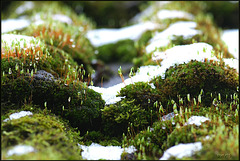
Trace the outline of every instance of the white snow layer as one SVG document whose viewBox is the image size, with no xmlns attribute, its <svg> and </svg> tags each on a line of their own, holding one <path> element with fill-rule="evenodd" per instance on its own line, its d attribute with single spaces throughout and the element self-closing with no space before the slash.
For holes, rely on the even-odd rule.
<svg viewBox="0 0 240 161">
<path fill-rule="evenodd" d="M 102 146 L 96 143 L 92 143 L 90 146 L 80 145 L 79 145 L 83 151 L 81 154 L 82 154 L 83 159 L 92 160 L 106 159 L 107 160 L 119 160 L 121 159 L 121 155 L 123 152 L 124 151 L 130 153 L 136 151 L 135 147 L 131 146 L 127 148 L 124 149 L 119 146 Z"/>
<path fill-rule="evenodd" d="M 235 68 L 238 73 L 239 73 L 239 59 L 225 58 L 223 58 L 223 61 L 228 65 L 233 68 Z"/>
<path fill-rule="evenodd" d="M 120 83 L 116 85 L 106 88 L 91 86 L 89 86 L 89 88 L 94 90 L 97 92 L 102 94 L 102 98 L 105 100 L 106 104 L 113 104 L 121 100 L 122 97 L 116 97 L 116 96 L 121 89 L 122 88 L 126 86 L 124 85 L 128 85 L 131 84 L 135 82 L 147 82 L 151 80 L 154 76 L 162 75 L 165 71 L 164 69 L 159 66 L 156 66 L 151 65 L 147 66 L 144 66 L 140 67 L 138 73 L 137 71 L 136 75 L 131 78 L 126 79 L 125 78 L 124 83 Z"/>
<path fill-rule="evenodd" d="M 159 11 L 158 11 L 157 15 L 158 19 L 162 19 L 160 20 L 167 19 L 182 18 L 188 19 L 189 20 L 193 20 L 194 18 L 195 17 L 191 14 L 183 11 L 173 10 L 168 10 L 164 9 Z"/>
<path fill-rule="evenodd" d="M 7 154 L 7 156 L 16 155 L 22 155 L 28 153 L 37 151 L 31 146 L 25 145 L 18 145 L 8 151 Z"/>
<path fill-rule="evenodd" d="M 226 30 L 223 30 L 222 36 L 221 37 L 222 39 L 228 47 L 228 51 L 237 59 L 239 60 L 239 29 L 230 29 Z"/>
<path fill-rule="evenodd" d="M 21 14 L 28 10 L 29 10 L 33 9 L 34 5 L 34 3 L 30 1 L 25 1 L 23 5 L 19 6 L 15 11 L 17 14 Z"/>
<path fill-rule="evenodd" d="M 194 124 L 198 126 L 200 126 L 202 122 L 204 122 L 210 119 L 203 116 L 191 116 L 188 120 L 188 122 L 183 125 L 185 125 Z"/>
<path fill-rule="evenodd" d="M 192 60 L 204 61 L 206 57 L 209 60 L 213 60 L 218 61 L 218 60 L 212 53 L 212 49 L 214 48 L 210 45 L 206 43 L 201 42 L 199 43 L 195 43 L 188 45 L 181 45 L 175 46 L 163 52 L 159 52 L 157 51 L 153 53 L 152 58 L 154 60 L 162 60 L 161 64 L 162 68 L 166 69 L 175 64 L 180 64 L 185 62 L 186 63 Z"/>
<path fill-rule="evenodd" d="M 13 45 L 12 41 L 13 42 L 14 41 L 16 46 L 18 46 L 17 43 L 19 43 L 21 49 L 22 48 L 27 48 L 39 46 L 40 42 L 40 40 L 37 44 L 36 41 L 37 43 L 37 39 L 36 39 L 32 36 L 19 35 L 11 34 L 5 34 L 1 35 L 2 50 L 4 47 L 6 42 L 6 46 L 12 47 L 16 47 L 11 45 Z M 26 47 L 24 46 L 24 42 L 26 43 Z"/>
<path fill-rule="evenodd" d="M 178 22 L 171 24 L 168 28 L 161 32 L 156 33 L 154 37 L 149 41 L 150 43 L 146 48 L 146 52 L 149 53 L 150 53 L 156 49 L 157 48 L 167 46 L 170 42 L 170 40 L 174 39 L 174 36 L 183 36 L 184 39 L 190 38 L 193 37 L 193 36 L 201 33 L 199 30 L 193 29 L 197 26 L 196 22 L 178 21 Z"/>
<path fill-rule="evenodd" d="M 1 33 L 4 33 L 16 30 L 20 30 L 25 28 L 29 26 L 31 22 L 29 21 L 31 20 L 23 19 L 9 19 L 5 20 L 1 20 Z"/>
<path fill-rule="evenodd" d="M 142 34 L 146 31 L 148 30 L 152 30 L 158 28 L 159 26 L 158 24 L 150 22 L 141 22 L 143 23 L 136 24 L 131 26 L 125 27 L 118 29 L 105 29 L 105 28 L 93 30 L 88 31 L 86 35 L 88 39 L 89 39 L 93 46 L 97 47 L 100 46 L 111 43 L 115 43 L 121 40 L 129 39 L 134 40 L 135 40 L 139 39 Z"/>
<path fill-rule="evenodd" d="M 70 24 L 74 23 L 72 21 L 72 19 L 65 15 L 61 14 L 54 14 L 52 17 L 53 20 L 57 20 L 64 23 Z"/>
<path fill-rule="evenodd" d="M 170 148 L 165 151 L 163 155 L 159 160 L 168 160 L 171 156 L 175 157 L 179 159 L 184 157 L 188 157 L 194 154 L 194 152 L 200 151 L 202 148 L 202 143 L 200 142 L 195 142 L 195 143 L 179 144 Z"/>
<path fill-rule="evenodd" d="M 23 111 L 15 113 L 14 113 L 9 116 L 10 117 L 2 121 L 7 122 L 10 118 L 10 120 L 17 119 L 18 119 L 25 116 L 32 115 L 33 115 L 32 112 L 28 111 Z"/>
</svg>

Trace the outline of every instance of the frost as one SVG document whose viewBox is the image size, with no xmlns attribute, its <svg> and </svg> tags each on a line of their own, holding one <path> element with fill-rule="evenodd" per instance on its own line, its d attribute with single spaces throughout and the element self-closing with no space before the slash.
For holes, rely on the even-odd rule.
<svg viewBox="0 0 240 161">
<path fill-rule="evenodd" d="M 136 151 L 135 147 L 131 146 L 127 148 L 124 149 L 119 146 L 102 146 L 96 143 L 92 143 L 90 146 L 80 145 L 79 143 L 80 148 L 84 151 L 80 154 L 82 154 L 83 159 L 92 160 L 106 159 L 107 160 L 119 160 L 121 159 L 121 155 L 125 149 L 125 152 L 130 153 Z"/>
<path fill-rule="evenodd" d="M 158 24 L 150 22 L 141 22 L 143 23 L 136 24 L 131 26 L 125 27 L 118 29 L 105 29 L 105 28 L 93 30 L 88 31 L 86 36 L 89 39 L 93 46 L 98 47 L 106 44 L 115 43 L 121 40 L 129 39 L 134 40 L 138 40 L 142 34 L 148 30 L 152 30 L 158 28 L 159 26 Z"/>
<path fill-rule="evenodd" d="M 183 125 L 185 125 L 194 124 L 198 126 L 200 126 L 202 122 L 204 122 L 210 119 L 203 116 L 191 116 L 188 120 L 188 122 Z"/>
<path fill-rule="evenodd" d="M 184 18 L 189 20 L 193 20 L 194 18 L 194 16 L 193 15 L 183 11 L 173 10 L 167 10 L 163 9 L 163 10 L 158 11 L 157 15 L 159 19 L 163 20 L 164 19 L 169 19 L 180 18 Z"/>
<path fill-rule="evenodd" d="M 5 20 L 1 20 L 1 24 L 2 30 L 1 28 L 1 33 L 5 33 L 16 30 L 21 30 L 29 26 L 31 22 L 29 21 L 31 20 L 23 19 L 9 19 Z"/>
<path fill-rule="evenodd" d="M 155 48 L 163 47 L 168 45 L 169 44 L 171 39 L 174 39 L 173 35 L 174 36 L 183 36 L 184 39 L 190 38 L 196 35 L 202 33 L 198 30 L 194 29 L 197 25 L 196 22 L 190 22 L 182 21 L 178 21 L 178 22 L 171 24 L 168 28 L 163 31 L 156 34 L 155 35 L 149 42 L 150 43 L 146 48 L 146 52 L 149 53 L 150 53 L 155 50 Z"/>
<path fill-rule="evenodd" d="M 28 153 L 37 151 L 31 146 L 25 145 L 18 145 L 8 151 L 7 154 L 8 156 L 17 155 L 22 155 Z"/>
<path fill-rule="evenodd" d="M 32 115 L 32 112 L 28 111 L 22 111 L 20 112 L 11 114 L 9 117 L 9 119 L 6 119 L 2 121 L 7 122 L 10 118 L 10 120 L 17 119 L 18 119 L 25 116 Z"/>
<path fill-rule="evenodd" d="M 179 159 L 185 157 L 189 157 L 194 154 L 194 152 L 200 151 L 202 148 L 202 143 L 200 142 L 195 142 L 195 143 L 179 144 L 170 148 L 165 151 L 163 155 L 159 160 L 168 160 L 171 156 L 174 157 L 178 158 Z"/>
</svg>

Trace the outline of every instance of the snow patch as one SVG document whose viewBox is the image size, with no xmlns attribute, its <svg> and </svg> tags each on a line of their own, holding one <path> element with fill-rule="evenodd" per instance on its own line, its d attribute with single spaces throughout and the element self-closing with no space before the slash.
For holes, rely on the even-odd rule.
<svg viewBox="0 0 240 161">
<path fill-rule="evenodd" d="M 158 11 L 157 15 L 159 19 L 163 20 L 164 19 L 169 19 L 180 18 L 184 18 L 189 20 L 193 20 L 194 18 L 195 17 L 191 14 L 183 11 L 173 10 L 168 10 L 164 9 L 159 11 Z"/>
<path fill-rule="evenodd" d="M 178 64 L 187 63 L 192 60 L 203 61 L 205 61 L 205 58 L 209 60 L 213 60 L 218 61 L 218 60 L 212 53 L 212 49 L 214 48 L 210 45 L 206 43 L 192 43 L 194 44 L 186 45 L 182 45 L 174 46 L 173 48 L 167 49 L 167 50 L 163 52 L 159 52 L 157 51 L 153 53 L 152 58 L 154 61 L 161 60 L 162 58 L 161 67 L 164 68 L 166 71 L 166 69 L 175 64 Z"/>
<path fill-rule="evenodd" d="M 208 120 L 210 120 L 210 119 L 203 116 L 191 116 L 188 120 L 188 122 L 183 125 L 185 125 L 194 124 L 198 126 L 200 126 L 202 122 L 204 122 Z"/>
<path fill-rule="evenodd" d="M 195 143 L 179 144 L 170 148 L 165 151 L 163 155 L 159 160 L 168 160 L 171 156 L 172 158 L 172 156 L 177 158 L 180 159 L 184 157 L 189 157 L 194 154 L 194 152 L 200 151 L 202 148 L 202 143 L 200 142 L 195 142 Z"/>
<path fill-rule="evenodd" d="M 53 20 L 57 20 L 64 23 L 70 24 L 74 23 L 72 21 L 72 19 L 65 15 L 61 14 L 54 14 L 52 17 Z"/>
<path fill-rule="evenodd" d="M 36 47 L 40 45 L 40 41 L 39 40 L 37 44 L 37 39 L 32 36 L 19 35 L 11 34 L 3 34 L 2 36 L 1 34 L 2 46 L 2 51 L 6 45 L 7 46 L 11 48 L 12 47 L 18 46 L 17 43 L 19 43 L 19 47 L 21 48 L 25 48 Z M 26 45 L 25 47 L 24 45 L 24 41 Z M 14 42 L 16 43 L 13 43 Z"/>
<path fill-rule="evenodd" d="M 24 4 L 18 7 L 15 11 L 17 14 L 21 14 L 28 10 L 30 10 L 34 8 L 34 3 L 30 1 L 26 1 L 25 3 L 24 1 Z"/>
<path fill-rule="evenodd" d="M 162 75 L 165 71 L 164 69 L 159 66 L 150 65 L 148 66 L 141 66 L 136 74 L 131 78 L 126 79 L 125 78 L 124 83 L 120 83 L 116 85 L 106 88 L 91 86 L 89 86 L 89 88 L 94 90 L 97 92 L 102 94 L 102 98 L 105 100 L 106 104 L 113 104 L 121 100 L 122 97 L 116 97 L 116 96 L 121 89 L 122 88 L 126 85 L 132 84 L 136 82 L 148 82 L 153 78 L 157 76 Z"/>
<path fill-rule="evenodd" d="M 105 29 L 105 28 L 93 30 L 88 31 L 86 35 L 88 39 L 89 39 L 93 46 L 98 47 L 106 44 L 115 43 L 121 40 L 129 39 L 134 40 L 138 40 L 142 34 L 148 30 L 152 30 L 158 28 L 159 26 L 158 24 L 150 22 L 141 22 L 143 23 L 136 24 L 131 26 L 125 27 L 118 29 Z"/>
<path fill-rule="evenodd" d="M 124 149 L 119 146 L 102 146 L 96 143 L 92 143 L 90 146 L 80 145 L 79 143 L 80 148 L 84 151 L 80 154 L 82 154 L 83 159 L 92 160 L 106 159 L 107 160 L 119 160 L 121 159 L 121 155 L 125 149 L 125 152 L 130 153 L 134 152 L 136 151 L 135 147 L 131 146 L 127 148 Z"/>
<path fill-rule="evenodd" d="M 2 30 L 1 28 L 1 33 L 5 33 L 16 30 L 21 30 L 29 26 L 31 22 L 29 21 L 31 20 L 23 19 L 9 19 L 5 20 L 1 20 L 1 24 Z"/>
<path fill-rule="evenodd" d="M 222 36 L 221 37 L 222 39 L 228 47 L 228 51 L 237 59 L 239 60 L 239 29 L 230 29 L 226 30 L 223 30 Z"/>
<path fill-rule="evenodd" d="M 236 70 L 239 74 L 239 59 L 225 58 L 223 58 L 223 60 L 226 64 L 235 69 L 236 69 Z"/>
<path fill-rule="evenodd" d="M 18 155 L 22 155 L 28 153 L 35 152 L 36 151 L 32 146 L 24 145 L 18 145 L 8 151 L 7 154 L 7 156 Z"/>
<path fill-rule="evenodd" d="M 25 116 L 32 115 L 33 115 L 33 113 L 29 111 L 21 111 L 21 112 L 10 114 L 12 115 L 8 116 L 10 117 L 2 121 L 7 122 L 9 120 L 18 119 Z"/>
<path fill-rule="evenodd" d="M 170 40 L 174 39 L 174 36 L 183 36 L 184 39 L 187 39 L 193 37 L 193 36 L 201 33 L 201 31 L 194 29 L 197 25 L 197 24 L 198 23 L 194 22 L 178 21 L 178 22 L 171 24 L 168 28 L 161 32 L 156 33 L 154 37 L 149 41 L 150 44 L 146 47 L 146 51 L 147 53 L 151 53 L 153 51 L 157 48 L 167 46 L 170 42 Z"/>
</svg>

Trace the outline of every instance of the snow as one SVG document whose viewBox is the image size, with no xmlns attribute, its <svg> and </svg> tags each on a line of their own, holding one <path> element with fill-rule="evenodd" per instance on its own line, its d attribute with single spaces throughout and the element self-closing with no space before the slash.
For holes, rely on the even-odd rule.
<svg viewBox="0 0 240 161">
<path fill-rule="evenodd" d="M 159 19 L 163 20 L 164 19 L 169 19 L 180 18 L 184 18 L 189 20 L 193 20 L 194 18 L 195 17 L 191 14 L 183 11 L 173 10 L 169 10 L 163 9 L 159 11 L 158 11 L 157 15 Z"/>
<path fill-rule="evenodd" d="M 223 60 L 226 64 L 235 69 L 236 69 L 236 70 L 239 74 L 239 59 L 227 58 L 223 58 Z"/>
<path fill-rule="evenodd" d="M 22 155 L 28 153 L 37 151 L 31 146 L 25 145 L 18 145 L 8 151 L 7 154 L 7 156 L 18 155 Z"/>
<path fill-rule="evenodd" d="M 191 116 L 188 120 L 188 122 L 183 125 L 185 125 L 194 124 L 198 126 L 200 126 L 202 122 L 204 122 L 208 120 L 209 120 L 209 118 L 202 116 Z"/>
<path fill-rule="evenodd" d="M 181 45 L 175 46 L 163 52 L 159 52 L 157 51 L 153 53 L 152 58 L 152 59 L 156 61 L 157 60 L 163 59 L 161 63 L 161 67 L 165 69 L 165 70 L 171 66 L 175 64 L 178 64 L 187 63 L 192 60 L 204 61 L 206 57 L 209 60 L 213 60 L 218 61 L 218 60 L 212 53 L 212 49 L 214 48 L 210 45 L 209 44 L 200 42 L 201 43 L 195 43 L 188 45 Z"/>
<path fill-rule="evenodd" d="M 151 53 L 153 51 L 157 48 L 167 46 L 170 42 L 170 40 L 174 39 L 174 36 L 183 36 L 184 39 L 187 39 L 193 37 L 193 36 L 202 33 L 198 30 L 194 29 L 197 25 L 196 22 L 178 21 L 178 22 L 171 24 L 168 28 L 161 32 L 156 33 L 154 37 L 149 41 L 150 44 L 146 47 L 146 51 L 147 53 Z"/>
<path fill-rule="evenodd" d="M 82 154 L 83 159 L 92 160 L 106 159 L 107 160 L 119 160 L 121 159 L 121 155 L 125 149 L 125 152 L 130 153 L 134 152 L 136 151 L 135 147 L 131 146 L 127 148 L 124 149 L 119 146 L 102 146 L 96 143 L 92 143 L 90 146 L 80 145 L 79 144 L 80 148 L 84 151 L 80 154 Z"/>
<path fill-rule="evenodd" d="M 126 86 L 124 85 L 128 85 L 137 82 L 148 82 L 154 77 L 159 75 L 163 75 L 163 74 L 165 71 L 159 66 L 150 65 L 148 66 L 141 66 L 135 76 L 132 77 L 124 80 L 124 83 L 120 83 L 116 85 L 106 88 L 101 87 L 89 86 L 89 88 L 94 90 L 97 92 L 102 94 L 102 98 L 105 100 L 106 104 L 112 104 L 117 102 L 121 100 L 122 97 L 116 97 L 116 96 L 121 89 L 122 88 Z"/>
<path fill-rule="evenodd" d="M 2 121 L 7 122 L 10 118 L 10 120 L 17 119 L 18 119 L 25 116 L 33 115 L 32 112 L 28 111 L 22 111 L 20 112 L 14 113 L 9 116 L 10 117 Z"/>
<path fill-rule="evenodd" d="M 4 33 L 16 30 L 20 30 L 25 28 L 29 26 L 31 22 L 29 22 L 31 21 L 23 18 L 21 19 L 13 19 L 1 20 L 1 24 L 2 30 L 1 28 L 1 33 Z"/>
<path fill-rule="evenodd" d="M 30 1 L 26 1 L 25 3 L 24 1 L 24 4 L 18 7 L 15 11 L 17 14 L 21 14 L 28 10 L 29 10 L 33 9 L 34 5 L 34 3 Z"/>
<path fill-rule="evenodd" d="M 239 60 L 239 29 L 226 29 L 228 30 L 223 30 L 222 36 L 221 37 L 222 39 L 228 47 L 228 51 L 237 59 Z"/>
<path fill-rule="evenodd" d="M 131 23 L 135 23 L 144 22 L 144 18 L 149 17 L 150 17 L 152 21 L 152 17 L 154 17 L 153 15 L 156 10 L 160 10 L 158 9 L 161 8 L 165 5 L 169 3 L 171 3 L 171 1 L 156 1 L 152 3 L 154 3 L 154 4 L 149 6 L 145 9 L 133 17 L 130 21 Z"/>
<path fill-rule="evenodd" d="M 61 14 L 54 14 L 52 17 L 53 20 L 57 20 L 64 23 L 70 24 L 74 23 L 72 21 L 72 19 L 65 15 Z"/>
<path fill-rule="evenodd" d="M 143 22 L 131 26 L 125 27 L 118 29 L 109 29 L 103 28 L 101 29 L 91 30 L 87 32 L 86 37 L 89 39 L 93 46 L 98 47 L 106 44 L 115 43 L 121 40 L 129 39 L 134 40 L 138 40 L 141 36 L 142 34 L 148 30 L 152 30 L 158 28 L 159 26 L 158 24 L 150 22 Z"/>
<path fill-rule="evenodd" d="M 5 34 L 1 35 L 2 44 L 2 48 L 3 50 L 6 42 L 6 46 L 13 47 L 15 47 L 12 44 L 13 40 L 15 42 L 15 46 L 19 41 L 20 48 L 25 48 L 24 45 L 24 40 L 26 43 L 26 48 L 35 47 L 39 46 L 40 44 L 40 40 L 37 44 L 37 39 L 33 38 L 35 37 L 22 35 L 8 34 Z M 36 43 L 33 43 L 34 42 Z"/>
<path fill-rule="evenodd" d="M 194 154 L 194 152 L 200 151 L 202 148 L 202 143 L 200 142 L 195 142 L 195 143 L 179 144 L 170 148 L 165 151 L 163 155 L 159 160 L 167 160 L 172 156 L 177 158 L 180 159 L 184 157 L 188 157 Z"/>
</svg>

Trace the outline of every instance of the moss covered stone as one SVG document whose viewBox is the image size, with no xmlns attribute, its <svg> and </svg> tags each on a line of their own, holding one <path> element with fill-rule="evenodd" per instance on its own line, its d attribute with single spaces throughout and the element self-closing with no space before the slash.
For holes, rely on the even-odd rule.
<svg viewBox="0 0 240 161">
<path fill-rule="evenodd" d="M 46 81 L 35 77 L 27 76 L 21 76 L 6 83 L 1 86 L 1 103 L 10 102 L 19 105 L 26 103 L 31 103 L 38 105 L 42 108 L 47 108 L 57 115 L 59 115 L 69 120 L 70 124 L 74 127 L 78 127 L 80 130 L 85 131 L 89 129 L 99 128 L 101 117 L 101 113 L 100 109 L 103 108 L 105 103 L 102 99 L 100 94 L 95 92 L 91 89 L 87 88 L 86 84 L 79 82 L 73 83 L 66 86 L 64 83 L 60 83 L 53 80 L 51 81 Z"/>
<path fill-rule="evenodd" d="M 202 97 L 204 105 L 209 106 L 212 104 L 213 98 L 217 98 L 220 92 L 223 97 L 220 101 L 225 102 L 231 101 L 230 100 L 229 96 L 226 100 L 226 95 L 230 96 L 237 92 L 237 87 L 239 86 L 239 82 L 238 73 L 233 69 L 223 63 L 217 63 L 207 61 L 205 62 L 201 62 L 193 60 L 188 63 L 181 64 L 172 66 L 166 70 L 165 74 L 165 78 L 158 77 L 152 80 L 155 86 L 166 98 L 173 99 L 178 102 L 177 96 L 180 95 L 183 99 L 187 100 L 188 93 L 193 100 L 194 97 L 197 101 L 202 89 L 203 91 Z"/>
</svg>

